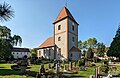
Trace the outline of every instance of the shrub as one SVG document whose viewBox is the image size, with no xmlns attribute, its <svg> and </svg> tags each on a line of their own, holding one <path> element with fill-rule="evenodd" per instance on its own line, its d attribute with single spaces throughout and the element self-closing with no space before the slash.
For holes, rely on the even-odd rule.
<svg viewBox="0 0 120 78">
<path fill-rule="evenodd" d="M 109 67 L 107 66 L 101 66 L 100 68 L 102 72 L 106 73 L 104 74 L 108 73 L 109 69 Z"/>
<path fill-rule="evenodd" d="M 85 61 L 86 60 L 82 59 L 78 61 L 78 66 L 84 66 L 85 65 Z"/>
</svg>

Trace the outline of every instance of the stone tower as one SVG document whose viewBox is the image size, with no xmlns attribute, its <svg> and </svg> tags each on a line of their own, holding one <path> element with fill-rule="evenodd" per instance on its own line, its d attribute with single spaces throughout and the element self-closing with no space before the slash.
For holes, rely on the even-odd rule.
<svg viewBox="0 0 120 78">
<path fill-rule="evenodd" d="M 60 59 L 71 59 L 72 57 L 71 51 L 72 53 L 72 51 L 76 51 L 78 46 L 78 25 L 79 25 L 74 18 L 70 12 L 66 7 L 63 7 L 61 11 L 58 15 L 53 24 L 54 24 L 54 44 L 56 45 L 55 47 L 54 54 L 55 52 L 54 56 L 55 54 L 55 59 L 59 60 Z"/>
</svg>

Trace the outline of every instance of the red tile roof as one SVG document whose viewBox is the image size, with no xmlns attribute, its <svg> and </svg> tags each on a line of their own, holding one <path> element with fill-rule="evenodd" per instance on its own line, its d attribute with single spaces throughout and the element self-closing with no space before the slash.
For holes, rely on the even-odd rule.
<svg viewBox="0 0 120 78">
<path fill-rule="evenodd" d="M 49 38 L 38 47 L 40 48 L 45 48 L 55 46 L 54 41 L 54 37 L 51 37 Z"/>
<path fill-rule="evenodd" d="M 31 51 L 27 48 L 15 48 L 15 47 L 11 50 L 14 52 L 29 52 Z"/>
<path fill-rule="evenodd" d="M 66 7 L 63 7 L 61 11 L 58 15 L 53 24 L 57 23 L 58 22 L 67 17 L 68 17 L 72 20 L 78 24 L 75 20 L 71 13 L 70 12 Z"/>
<path fill-rule="evenodd" d="M 73 46 L 70 50 L 70 52 L 81 52 L 79 49 Z"/>
</svg>

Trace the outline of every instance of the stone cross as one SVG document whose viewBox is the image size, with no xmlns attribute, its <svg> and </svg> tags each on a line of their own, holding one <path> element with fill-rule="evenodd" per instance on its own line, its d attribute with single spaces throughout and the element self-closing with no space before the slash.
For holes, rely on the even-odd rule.
<svg viewBox="0 0 120 78">
<path fill-rule="evenodd" d="M 60 70 L 60 68 L 59 64 L 56 64 L 56 73 L 58 74 Z"/>
<path fill-rule="evenodd" d="M 72 62 L 70 60 L 69 65 L 69 70 L 72 70 Z"/>
</svg>

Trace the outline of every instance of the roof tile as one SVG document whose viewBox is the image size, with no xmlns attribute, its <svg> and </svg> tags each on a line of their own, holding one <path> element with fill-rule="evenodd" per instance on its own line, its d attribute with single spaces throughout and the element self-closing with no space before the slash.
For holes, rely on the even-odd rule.
<svg viewBox="0 0 120 78">
<path fill-rule="evenodd" d="M 45 48 L 55 46 L 54 41 L 54 37 L 51 37 L 49 38 L 38 47 L 40 48 Z"/>
<path fill-rule="evenodd" d="M 61 11 L 58 15 L 53 24 L 54 24 L 59 21 L 67 17 L 69 17 L 70 18 L 78 24 L 75 20 L 71 13 L 70 12 L 66 7 L 63 7 Z"/>
<path fill-rule="evenodd" d="M 70 52 L 81 52 L 79 49 L 73 46 L 70 50 Z"/>
</svg>

